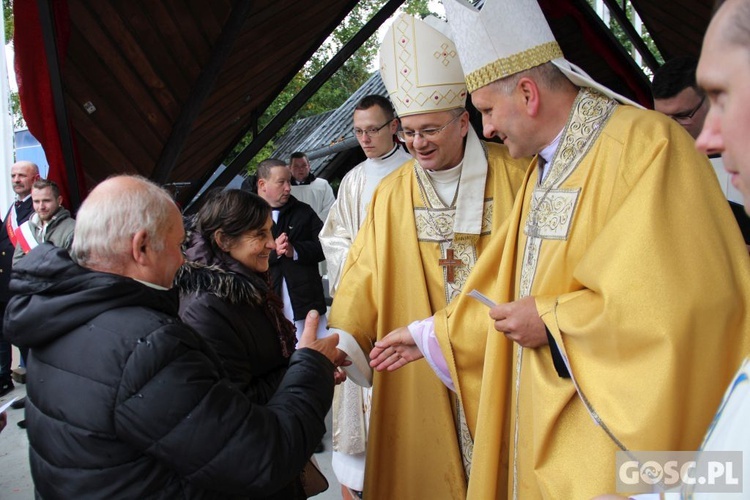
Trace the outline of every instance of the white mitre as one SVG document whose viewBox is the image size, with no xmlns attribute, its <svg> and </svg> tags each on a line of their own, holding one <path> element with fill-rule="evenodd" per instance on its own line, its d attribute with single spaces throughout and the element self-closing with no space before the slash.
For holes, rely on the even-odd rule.
<svg viewBox="0 0 750 500">
<path fill-rule="evenodd" d="M 468 96 L 463 72 L 454 43 L 438 29 L 423 21 L 406 14 L 401 14 L 396 18 L 387 32 L 380 48 L 380 71 L 382 79 L 397 113 L 401 117 L 416 114 L 442 111 L 464 107 Z M 447 28 L 444 22 L 437 20 L 442 24 Z"/>
<path fill-rule="evenodd" d="M 641 106 L 595 81 L 580 68 L 566 60 L 536 0 L 486 0 L 481 12 L 465 0 L 442 0 L 465 75 L 468 91 L 472 92 L 496 80 L 501 79 L 546 63 L 551 62 L 560 69 L 571 82 L 580 87 L 590 87 L 623 103 Z"/>
</svg>

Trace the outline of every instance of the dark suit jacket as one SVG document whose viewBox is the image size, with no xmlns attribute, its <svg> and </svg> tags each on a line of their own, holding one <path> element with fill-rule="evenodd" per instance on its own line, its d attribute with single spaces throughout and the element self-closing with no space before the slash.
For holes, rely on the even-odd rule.
<svg viewBox="0 0 750 500">
<path fill-rule="evenodd" d="M 0 230 L 0 302 L 7 303 L 10 297 L 8 287 L 10 279 L 10 274 L 12 266 L 12 261 L 15 249 L 8 235 L 6 228 L 6 224 L 11 213 L 13 206 L 11 206 L 3 220 L 3 226 Z M 17 208 L 18 220 L 19 226 L 28 219 L 33 213 L 33 204 L 30 196 Z"/>
<path fill-rule="evenodd" d="M 272 228 L 273 237 L 277 238 L 281 233 L 286 233 L 298 256 L 297 260 L 283 256 L 279 258 L 274 250 L 269 257 L 270 272 L 275 293 L 282 298 L 282 280 L 286 280 L 295 320 L 304 319 L 310 310 L 315 309 L 322 315 L 326 313 L 327 307 L 325 301 L 322 281 L 317 264 L 325 258 L 318 235 L 324 224 L 310 206 L 290 196 L 289 200 L 280 210 L 277 223 Z"/>
</svg>

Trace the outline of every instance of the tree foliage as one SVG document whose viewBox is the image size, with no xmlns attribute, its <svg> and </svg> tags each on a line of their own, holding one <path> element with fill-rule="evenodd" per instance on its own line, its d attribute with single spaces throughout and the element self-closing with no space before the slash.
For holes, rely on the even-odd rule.
<svg viewBox="0 0 750 500">
<path fill-rule="evenodd" d="M 262 130 L 304 87 L 328 62 L 369 20 L 386 2 L 382 0 L 361 0 L 339 26 L 263 113 L 258 122 L 258 130 Z M 278 138 L 285 132 L 289 125 L 300 119 L 316 115 L 337 108 L 368 80 L 373 70 L 373 63 L 376 59 L 378 48 L 377 34 L 373 34 L 317 92 L 313 97 L 309 99 L 277 135 Z M 429 0 L 406 0 L 401 10 L 418 17 L 422 18 L 431 13 L 428 5 Z M 258 163 L 269 156 L 274 151 L 272 140 L 248 163 L 247 172 L 254 172 Z M 225 163 L 231 162 L 253 139 L 251 132 L 235 147 Z"/>
<path fill-rule="evenodd" d="M 6 44 L 12 42 L 14 30 L 13 8 L 12 10 L 13 0 L 3 0 L 4 23 L 5 33 L 5 38 Z"/>
<path fill-rule="evenodd" d="M 5 38 L 6 44 L 13 42 L 14 27 L 13 8 L 13 0 L 2 0 L 4 18 Z M 10 107 L 13 118 L 15 128 L 24 128 L 26 125 L 22 115 L 20 104 L 20 100 L 18 92 L 10 91 Z"/>
</svg>

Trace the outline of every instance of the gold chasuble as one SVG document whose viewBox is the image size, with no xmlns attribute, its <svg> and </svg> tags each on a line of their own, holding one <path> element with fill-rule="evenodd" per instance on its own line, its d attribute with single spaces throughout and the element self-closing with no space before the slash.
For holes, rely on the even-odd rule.
<svg viewBox="0 0 750 500">
<path fill-rule="evenodd" d="M 615 490 L 615 453 L 620 450 L 697 450 L 732 376 L 749 349 L 750 258 L 707 158 L 696 152 L 692 138 L 676 123 L 661 114 L 621 105 L 587 88 L 580 92 L 544 180 L 540 184 L 536 167 L 529 170 L 508 222 L 506 238 L 495 238 L 476 266 L 461 295 L 435 317 L 436 332 L 473 431 L 476 417 L 474 456 L 468 491 L 469 499 L 584 499 Z M 494 330 L 487 307 L 465 294 L 475 288 L 499 303 L 534 295 L 539 314 L 569 364 L 573 378 L 562 378 L 553 364 L 550 347 L 522 349 Z M 478 349 L 477 329 L 486 335 L 486 352 Z"/>
<path fill-rule="evenodd" d="M 506 220 L 529 161 L 512 159 L 503 145 L 485 144 L 488 161 L 483 202 L 478 204 L 477 234 L 470 237 L 453 234 L 455 207 L 445 207 L 437 198 L 427 179 L 418 179 L 424 175 L 413 160 L 383 179 L 374 193 L 367 217 L 352 246 L 329 317 L 329 327 L 350 333 L 367 356 L 373 343 L 395 329 L 430 316 L 457 295 L 475 261 L 488 245 L 491 237 Z M 372 405 L 367 452 L 364 495 L 368 500 L 415 499 L 464 499 L 466 492 L 466 482 L 461 450 L 471 445 L 470 435 L 462 448 L 459 436 L 462 422 L 454 417 L 455 397 L 434 374 L 426 361 L 421 360 L 392 373 L 374 373 Z M 476 136 L 470 130 L 467 151 L 472 141 L 479 145 Z M 459 207 L 464 178 L 459 185 Z M 459 264 L 445 262 L 450 257 Z"/>
</svg>

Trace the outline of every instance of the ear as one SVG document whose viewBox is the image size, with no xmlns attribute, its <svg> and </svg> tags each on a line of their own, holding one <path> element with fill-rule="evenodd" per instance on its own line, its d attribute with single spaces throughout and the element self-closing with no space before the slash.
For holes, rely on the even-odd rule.
<svg viewBox="0 0 750 500">
<path fill-rule="evenodd" d="M 262 178 L 258 178 L 257 181 L 257 186 L 259 193 L 262 189 L 265 190 L 266 180 Z"/>
<path fill-rule="evenodd" d="M 214 240 L 217 245 L 222 251 L 226 252 L 229 250 L 229 246 L 226 244 L 226 240 L 225 235 L 221 229 L 219 229 L 214 232 L 213 237 Z"/>
<path fill-rule="evenodd" d="M 467 134 L 470 126 L 469 113 L 466 111 L 462 113 L 459 119 L 461 137 L 465 137 Z"/>
<path fill-rule="evenodd" d="M 389 129 L 390 135 L 395 135 L 398 129 L 398 121 L 396 118 L 392 119 L 389 125 Z"/>
<path fill-rule="evenodd" d="M 536 117 L 539 113 L 540 99 L 540 93 L 539 88 L 536 82 L 530 78 L 526 77 L 522 77 L 519 81 L 516 88 L 521 98 L 527 114 L 532 117 Z"/>
<path fill-rule="evenodd" d="M 131 254 L 134 261 L 141 266 L 149 264 L 149 257 L 147 251 L 151 243 L 149 240 L 148 234 L 146 230 L 141 230 L 136 232 L 131 241 Z"/>
<path fill-rule="evenodd" d="M 58 205 L 62 206 L 63 204 L 63 198 L 62 196 L 58 196 L 57 201 Z"/>
</svg>

